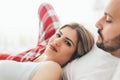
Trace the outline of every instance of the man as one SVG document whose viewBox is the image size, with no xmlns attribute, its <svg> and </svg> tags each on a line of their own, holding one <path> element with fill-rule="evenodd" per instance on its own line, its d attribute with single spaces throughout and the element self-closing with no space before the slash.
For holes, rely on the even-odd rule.
<svg viewBox="0 0 120 80">
<path fill-rule="evenodd" d="M 111 1 L 107 8 L 106 9 L 106 10 L 103 17 L 96 23 L 96 25 L 98 29 L 99 36 L 96 44 L 97 44 L 98 47 L 112 54 L 112 55 L 120 58 L 120 0 L 111 0 Z"/>
<path fill-rule="evenodd" d="M 63 79 L 66 80 L 120 80 L 120 47 L 120 0 L 110 0 L 110 2 L 106 8 L 104 14 L 99 20 L 96 24 L 96 26 L 98 29 L 99 36 L 98 37 L 96 44 L 98 48 L 99 51 L 96 51 L 96 48 L 91 51 L 90 54 L 87 55 L 78 60 L 76 60 L 66 66 L 64 69 Z M 99 49 L 101 49 L 104 51 L 102 52 L 101 53 Z M 77 67 L 76 65 L 77 63 Z"/>
</svg>

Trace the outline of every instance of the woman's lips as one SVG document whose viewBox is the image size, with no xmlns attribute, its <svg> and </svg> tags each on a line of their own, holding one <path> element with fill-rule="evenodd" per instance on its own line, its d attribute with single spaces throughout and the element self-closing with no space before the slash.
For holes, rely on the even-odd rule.
<svg viewBox="0 0 120 80">
<path fill-rule="evenodd" d="M 51 49 L 56 52 L 57 52 L 57 49 L 52 45 L 50 45 L 50 49 Z"/>
</svg>

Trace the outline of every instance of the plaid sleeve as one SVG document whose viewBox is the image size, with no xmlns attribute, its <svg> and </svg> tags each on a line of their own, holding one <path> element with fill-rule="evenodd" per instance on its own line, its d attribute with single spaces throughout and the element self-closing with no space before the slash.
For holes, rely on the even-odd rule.
<svg viewBox="0 0 120 80">
<path fill-rule="evenodd" d="M 56 17 L 56 13 L 54 9 L 51 5 L 47 3 L 42 3 L 44 4 L 40 5 L 38 12 L 39 16 L 39 22 L 40 20 L 39 25 L 40 25 L 39 30 L 38 45 L 40 44 L 45 45 L 46 45 L 50 37 L 55 33 L 56 29 L 60 26 L 60 22 L 57 16 Z"/>
<path fill-rule="evenodd" d="M 40 20 L 39 23 L 39 30 L 38 43 L 36 47 L 25 51 L 21 53 L 15 54 L 17 55 L 5 54 L 0 54 L 0 60 L 14 60 L 20 62 L 33 61 L 43 53 L 45 49 L 45 45 L 46 45 L 49 39 L 55 32 L 58 27 L 59 27 L 60 23 L 58 17 L 57 17 L 55 12 L 53 8 L 50 4 L 46 3 L 42 3 L 44 4 L 41 4 L 38 10 L 39 20 Z"/>
<path fill-rule="evenodd" d="M 45 46 L 39 45 L 40 46 L 36 46 L 36 48 L 33 48 L 17 54 L 12 54 L 8 53 L 10 54 L 5 53 L 1 53 L 0 56 L 0 60 L 13 60 L 19 62 L 24 62 L 31 61 L 31 62 L 35 60 L 37 58 L 44 52 L 45 48 Z"/>
</svg>

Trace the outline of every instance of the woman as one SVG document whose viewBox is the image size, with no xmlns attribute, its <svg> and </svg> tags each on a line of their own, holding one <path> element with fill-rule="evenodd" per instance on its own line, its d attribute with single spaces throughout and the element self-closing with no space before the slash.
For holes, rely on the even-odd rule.
<svg viewBox="0 0 120 80">
<path fill-rule="evenodd" d="M 57 30 L 57 31 L 49 40 L 48 44 L 44 53 L 44 54 L 39 57 L 36 61 L 53 61 L 57 63 L 61 66 L 63 67 L 64 66 L 69 62 L 75 59 L 84 55 L 90 51 L 93 46 L 94 42 L 94 41 L 93 37 L 89 31 L 84 28 L 81 24 L 75 23 L 70 23 L 72 24 L 67 24 Z M 57 67 L 50 71 L 50 72 L 54 70 L 58 71 L 58 73 L 52 73 L 56 76 L 53 77 L 59 76 L 59 77 L 56 79 L 50 79 L 53 80 L 59 80 L 60 77 L 59 75 L 61 74 L 61 70 L 59 70 L 57 66 L 55 66 Z M 37 76 L 34 76 L 38 78 L 41 77 L 39 73 L 39 70 L 37 75 L 36 73 Z M 47 71 L 46 73 L 48 73 Z M 42 73 L 41 74 L 42 76 Z"/>
<path fill-rule="evenodd" d="M 1 61 L 0 72 L 3 72 L 1 73 L 0 74 L 0 79 L 3 80 L 9 80 L 7 79 L 16 80 L 50 80 L 60 80 L 62 71 L 61 68 L 62 67 L 66 65 L 69 62 L 75 59 L 84 55 L 89 52 L 92 48 L 94 44 L 94 40 L 93 37 L 89 31 L 84 28 L 81 24 L 75 23 L 69 23 L 71 24 L 67 24 L 59 28 L 56 32 L 49 40 L 45 50 L 43 54 L 35 60 L 33 60 L 37 63 L 27 62 L 22 63 L 11 61 Z M 14 70 L 15 70 L 14 73 L 10 72 Z M 9 67 L 12 68 L 14 69 L 9 69 Z M 8 74 L 9 74 L 9 76 L 5 75 Z M 7 72 L 3 71 L 6 70 Z M 15 76 L 17 77 L 12 77 Z M 10 74 L 11 73 L 13 74 Z"/>
<path fill-rule="evenodd" d="M 65 62 L 69 62 L 73 60 L 78 57 L 80 57 L 84 55 L 89 51 L 90 51 L 94 43 L 94 41 L 93 37 L 89 31 L 84 28 L 81 24 L 75 23 L 69 23 L 71 24 L 67 24 L 59 28 L 54 35 L 50 38 L 47 47 L 46 45 L 46 50 L 45 50 L 43 55 L 42 55 L 34 61 L 36 62 L 37 61 L 52 60 L 58 63 L 62 66 L 63 66 L 67 63 Z"/>
<path fill-rule="evenodd" d="M 46 47 L 45 47 L 48 42 L 48 41 L 51 37 L 56 31 L 56 30 L 59 26 L 60 25 L 60 21 L 59 21 L 58 17 L 57 17 L 53 7 L 51 7 L 53 6 L 47 3 L 42 3 L 44 4 L 41 4 L 38 10 L 39 17 L 40 21 L 39 34 L 38 39 L 38 43 L 36 47 L 25 51 L 14 55 L 14 56 L 9 53 L 9 54 L 4 53 L 6 54 L 1 53 L 0 56 L 0 60 L 14 60 L 20 62 L 28 62 L 28 61 L 32 62 L 36 61 L 40 59 L 41 61 L 41 53 L 42 55 L 44 51 Z M 78 32 L 77 33 L 79 33 L 79 31 L 81 31 L 80 34 L 85 32 L 86 35 L 86 33 L 83 27 L 82 26 L 82 25 L 78 25 L 77 23 L 73 24 L 75 23 L 71 24 L 69 24 L 64 26 L 64 27 L 60 28 L 60 30 L 63 30 L 61 29 L 67 26 L 72 26 L 70 27 L 74 29 Z M 85 35 L 82 36 L 82 34 L 80 38 L 83 38 L 82 42 L 87 45 L 87 47 L 80 43 L 79 42 L 80 46 L 77 47 L 80 47 L 82 50 L 79 51 L 79 50 L 75 52 L 79 52 L 81 55 L 78 56 L 82 56 L 82 55 L 85 50 L 87 53 L 86 48 L 89 47 L 89 48 L 92 47 L 88 45 L 90 44 L 88 44 L 84 41 L 88 39 L 84 39 L 87 37 L 84 37 Z M 75 54 L 74 54 L 71 59 L 71 60 L 75 58 L 77 58 L 75 57 L 79 55 Z M 66 64 L 67 63 L 63 62 L 59 64 L 63 65 L 62 66 Z M 50 43 L 50 46 L 55 47 L 55 46 L 52 42 L 52 46 Z M 81 26 L 81 27 L 82 28 L 73 27 L 76 26 Z M 67 34 L 73 35 L 70 32 Z M 59 33 L 59 29 L 57 32 Z M 59 34 L 55 34 L 58 35 L 59 37 Z M 84 49 L 84 50 L 82 49 L 83 47 Z M 74 50 L 71 52 L 72 53 Z M 58 62 L 60 61 L 55 61 Z M 79 34 L 78 36 L 80 36 Z M 53 37 L 55 37 L 54 35 Z M 73 45 L 75 46 L 77 45 Z M 76 47 L 72 47 L 74 48 Z M 69 50 L 71 50 L 70 48 Z M 54 54 L 53 56 L 55 56 Z M 89 38 L 89 35 L 88 36 Z M 94 40 L 93 41 L 94 43 Z M 66 52 L 66 49 L 65 50 Z M 42 57 L 43 59 L 43 56 Z"/>
</svg>

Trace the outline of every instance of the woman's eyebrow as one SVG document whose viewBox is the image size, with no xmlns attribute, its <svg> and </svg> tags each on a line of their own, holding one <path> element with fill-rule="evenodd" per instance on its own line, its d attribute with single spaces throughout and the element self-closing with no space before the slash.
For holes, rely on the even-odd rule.
<svg viewBox="0 0 120 80">
<path fill-rule="evenodd" d="M 68 37 L 64 37 L 71 42 L 73 46 L 75 46 L 74 42 L 70 39 Z M 62 34 L 63 36 L 63 34 L 59 29 L 60 34 Z"/>
</svg>

